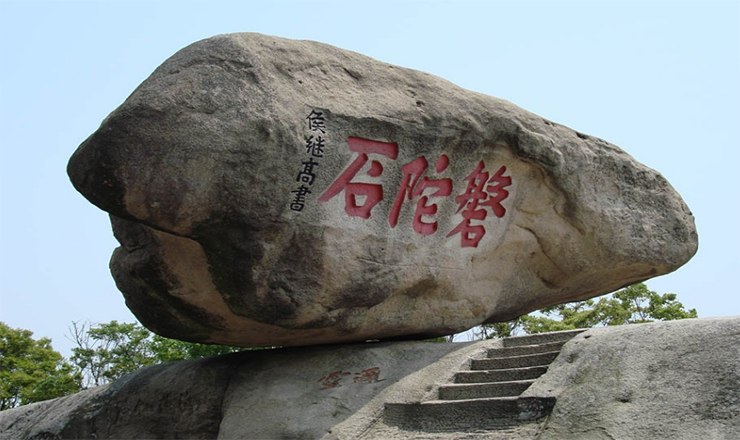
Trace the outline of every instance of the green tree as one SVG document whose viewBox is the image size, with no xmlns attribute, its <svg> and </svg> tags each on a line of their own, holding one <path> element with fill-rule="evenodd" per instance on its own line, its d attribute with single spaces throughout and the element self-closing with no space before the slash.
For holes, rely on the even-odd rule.
<svg viewBox="0 0 740 440">
<path fill-rule="evenodd" d="M 230 346 L 212 344 L 192 343 L 163 337 L 159 335 L 153 335 L 150 345 L 151 349 L 157 362 L 167 362 L 202 358 L 206 357 L 226 354 L 238 351 L 245 350 L 245 348 Z"/>
<path fill-rule="evenodd" d="M 512 336 L 521 333 L 528 334 L 584 328 L 694 318 L 699 317 L 695 309 L 686 310 L 675 294 L 670 293 L 661 295 L 651 290 L 643 283 L 638 283 L 596 300 L 592 299 L 548 307 L 532 314 L 522 316 L 512 321 L 484 325 L 475 329 L 475 336 L 479 339 Z"/>
<path fill-rule="evenodd" d="M 473 329 L 473 335 L 475 339 L 482 339 L 501 338 L 513 336 L 519 333 L 522 327 L 522 319 L 525 317 L 520 317 L 510 321 L 488 324 L 484 324 Z"/>
<path fill-rule="evenodd" d="M 149 346 L 151 333 L 137 324 L 127 323 L 119 323 L 115 320 L 110 322 L 96 325 L 73 323 L 73 332 L 72 337 L 77 346 L 73 348 L 71 361 L 79 370 L 84 377 L 84 387 L 98 386 L 108 383 L 142 367 L 154 364 L 155 360 Z"/>
<path fill-rule="evenodd" d="M 84 387 L 99 386 L 113 381 L 140 368 L 164 362 L 192 359 L 224 354 L 242 350 L 243 348 L 227 346 L 184 342 L 155 335 L 141 325 L 134 323 L 120 323 L 113 321 L 96 325 L 72 323 L 72 338 L 77 346 L 72 349 L 73 355 L 71 360 L 83 376 Z"/>
<path fill-rule="evenodd" d="M 14 329 L 0 321 L 0 410 L 11 408 L 21 405 L 59 397 L 77 392 L 81 389 L 81 376 L 73 371 L 73 367 L 65 362 L 61 354 L 53 350 L 50 339 L 46 338 L 34 340 L 32 331 L 20 329 Z"/>
</svg>

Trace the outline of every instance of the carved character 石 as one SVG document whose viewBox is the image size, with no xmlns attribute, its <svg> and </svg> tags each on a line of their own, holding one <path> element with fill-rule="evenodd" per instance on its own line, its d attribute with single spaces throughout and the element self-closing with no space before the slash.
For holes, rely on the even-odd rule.
<svg viewBox="0 0 740 440">
<path fill-rule="evenodd" d="M 383 142 L 350 136 L 347 140 L 349 150 L 359 154 L 343 173 L 335 180 L 319 198 L 319 202 L 326 202 L 344 190 L 345 196 L 345 211 L 348 215 L 368 219 L 371 215 L 371 211 L 383 198 L 383 187 L 379 184 L 353 182 L 353 180 L 369 161 L 371 166 L 364 172 L 369 176 L 375 178 L 380 177 L 383 171 L 382 164 L 376 160 L 370 161 L 369 156 L 374 154 L 383 156 L 395 160 L 398 155 L 398 145 L 394 143 Z"/>
</svg>

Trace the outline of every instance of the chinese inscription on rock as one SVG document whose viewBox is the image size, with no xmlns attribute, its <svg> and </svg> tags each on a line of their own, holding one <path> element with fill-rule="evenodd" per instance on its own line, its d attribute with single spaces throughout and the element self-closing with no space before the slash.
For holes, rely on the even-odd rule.
<svg viewBox="0 0 740 440">
<path fill-rule="evenodd" d="M 324 157 L 324 149 L 326 146 L 326 139 L 322 136 L 326 134 L 326 122 L 322 112 L 318 111 L 312 109 L 306 118 L 307 122 L 306 128 L 307 132 L 304 136 L 305 144 L 305 148 L 307 159 L 301 163 L 301 167 L 295 179 L 300 184 L 297 188 L 290 192 L 294 194 L 289 208 L 294 211 L 302 211 L 305 206 L 307 195 L 312 193 L 311 188 L 315 181 L 316 177 L 315 168 L 319 166 L 319 160 Z"/>
<path fill-rule="evenodd" d="M 351 136 L 346 139 L 349 151 L 355 154 L 348 166 L 328 187 L 318 199 L 319 203 L 324 203 L 343 193 L 345 211 L 348 216 L 370 219 L 374 208 L 386 198 L 384 188 L 380 181 L 384 169 L 380 159 L 395 161 L 399 155 L 399 144 Z M 441 154 L 431 167 L 426 157 L 420 156 L 401 166 L 401 181 L 389 212 L 388 221 L 390 227 L 395 229 L 406 204 L 410 205 L 413 232 L 425 236 L 436 234 L 439 228 L 436 217 L 439 202 L 454 194 L 454 183 L 451 177 L 444 177 L 450 165 L 450 158 L 445 154 Z M 507 166 L 499 166 L 494 173 L 486 170 L 486 165 L 482 159 L 465 178 L 465 189 L 454 196 L 458 214 L 462 215 L 462 221 L 444 235 L 448 238 L 459 235 L 461 247 L 477 248 L 481 240 L 486 234 L 485 221 L 490 213 L 499 218 L 505 217 L 506 209 L 501 203 L 510 195 L 507 189 L 512 183 L 512 177 L 506 175 Z M 292 191 L 294 195 L 290 205 L 291 210 L 301 212 L 305 206 L 307 195 L 312 193 L 312 187 L 316 180 L 316 171 L 325 153 L 327 124 L 323 112 L 312 109 L 306 118 L 305 149 L 306 158 L 302 163 L 295 179 L 299 185 Z"/>
<path fill-rule="evenodd" d="M 317 380 L 321 385 L 322 389 L 328 389 L 341 387 L 342 380 L 347 376 L 352 376 L 352 383 L 361 384 L 371 384 L 383 381 L 386 379 L 380 379 L 381 372 L 380 367 L 373 367 L 355 373 L 347 372 L 340 370 L 329 373 Z"/>
<path fill-rule="evenodd" d="M 422 235 L 431 235 L 438 231 L 438 222 L 433 219 L 438 210 L 438 201 L 453 194 L 453 180 L 448 177 L 439 177 L 449 168 L 450 158 L 443 153 L 437 158 L 434 168 L 434 176 L 428 176 L 429 163 L 423 155 L 401 166 L 402 176 L 399 189 L 389 213 L 388 221 L 391 228 L 396 228 L 405 201 L 410 202 L 413 210 L 412 228 L 415 232 Z M 319 202 L 323 203 L 344 192 L 345 211 L 348 215 L 368 219 L 374 207 L 384 200 L 384 189 L 380 183 L 354 182 L 360 171 L 371 178 L 379 178 L 383 172 L 383 165 L 372 157 L 382 156 L 395 161 L 399 153 L 398 144 L 349 136 L 347 143 L 349 150 L 357 155 L 345 170 L 324 192 L 319 198 Z M 510 195 L 506 188 L 512 184 L 511 177 L 505 175 L 507 168 L 501 165 L 493 175 L 486 170 L 485 162 L 480 160 L 474 170 L 464 179 L 467 183 L 465 190 L 454 198 L 463 220 L 445 236 L 450 237 L 459 234 L 461 247 L 477 247 L 486 232 L 485 225 L 481 223 L 488 217 L 489 209 L 498 219 L 505 215 L 507 209 L 500 203 Z"/>
</svg>

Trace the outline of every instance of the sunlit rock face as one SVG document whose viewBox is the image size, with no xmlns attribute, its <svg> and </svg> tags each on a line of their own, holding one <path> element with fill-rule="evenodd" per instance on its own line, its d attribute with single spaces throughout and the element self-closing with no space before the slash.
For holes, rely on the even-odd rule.
<svg viewBox="0 0 740 440">
<path fill-rule="evenodd" d="M 121 245 L 113 254 L 111 271 L 131 310 L 149 329 L 172 338 L 247 346 L 316 344 L 375 339 L 436 336 L 460 331 L 481 323 L 507 320 L 545 306 L 597 296 L 679 268 L 697 252 L 697 236 L 692 215 L 682 199 L 660 174 L 642 165 L 618 147 L 541 118 L 500 99 L 469 91 L 429 74 L 394 66 L 324 44 L 253 34 L 220 35 L 186 47 L 162 64 L 75 152 L 67 169 L 74 185 L 91 202 L 110 213 L 114 231 Z"/>
</svg>

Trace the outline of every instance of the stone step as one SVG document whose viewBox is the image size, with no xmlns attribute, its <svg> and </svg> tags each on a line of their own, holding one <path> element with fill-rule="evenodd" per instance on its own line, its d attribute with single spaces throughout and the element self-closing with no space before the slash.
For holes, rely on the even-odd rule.
<svg viewBox="0 0 740 440">
<path fill-rule="evenodd" d="M 569 340 L 581 332 L 585 331 L 585 329 L 578 329 L 574 330 L 570 330 L 546 333 L 542 333 L 520 336 L 510 337 L 502 339 L 503 347 L 517 347 L 521 346 L 563 341 Z"/>
<path fill-rule="evenodd" d="M 521 381 L 498 382 L 484 383 L 471 383 L 444 385 L 439 388 L 439 400 L 459 400 L 498 397 L 515 397 L 521 395 L 535 380 L 523 380 Z"/>
<path fill-rule="evenodd" d="M 549 414 L 555 403 L 555 398 L 532 398 L 503 397 L 497 398 L 459 400 L 440 400 L 411 403 L 385 403 L 384 422 L 389 425 L 403 427 L 407 429 L 444 431 L 471 428 L 486 429 L 516 425 L 525 421 L 537 420 Z"/>
<path fill-rule="evenodd" d="M 515 427 L 528 422 L 541 419 L 550 414 L 555 403 L 555 398 L 520 397 L 523 392 L 539 377 L 547 371 L 549 365 L 558 355 L 564 343 L 584 330 L 578 330 L 548 333 L 509 338 L 502 340 L 503 348 L 489 349 L 487 358 L 471 360 L 471 371 L 460 371 L 455 374 L 453 384 L 441 385 L 438 390 L 438 400 L 409 403 L 385 403 L 384 423 L 390 426 L 396 426 L 411 430 L 440 431 L 471 429 L 497 429 Z"/>
<path fill-rule="evenodd" d="M 558 355 L 559 351 L 552 352 L 542 353 L 518 356 L 478 359 L 472 360 L 471 367 L 472 370 L 487 370 L 506 369 L 549 365 Z"/>
<path fill-rule="evenodd" d="M 516 356 L 543 353 L 557 351 L 559 351 L 567 340 L 553 342 L 540 344 L 511 347 L 497 348 L 489 348 L 487 351 L 487 357 L 491 358 Z"/>
<path fill-rule="evenodd" d="M 466 371 L 457 372 L 454 377 L 453 383 L 479 383 L 504 382 L 526 380 L 532 380 L 539 377 L 547 371 L 547 366 L 537 366 L 533 367 L 517 368 L 492 370 Z"/>
<path fill-rule="evenodd" d="M 472 428 L 452 431 L 448 430 L 430 430 L 426 431 L 405 429 L 395 426 L 390 426 L 383 422 L 374 424 L 372 428 L 358 437 L 364 440 L 377 439 L 387 440 L 392 439 L 415 440 L 510 440 L 535 439 L 541 435 L 543 421 L 523 421 L 513 425 L 497 427 L 493 430 Z"/>
</svg>

